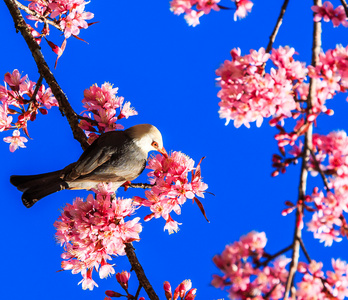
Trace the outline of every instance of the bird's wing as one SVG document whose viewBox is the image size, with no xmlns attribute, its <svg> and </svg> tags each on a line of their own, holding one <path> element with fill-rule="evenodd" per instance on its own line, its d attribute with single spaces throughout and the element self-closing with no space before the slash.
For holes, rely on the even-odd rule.
<svg viewBox="0 0 348 300">
<path fill-rule="evenodd" d="M 103 134 L 88 147 L 83 153 L 76 163 L 69 171 L 65 173 L 63 179 L 66 180 L 75 180 L 81 176 L 86 175 L 94 171 L 98 167 L 106 162 L 118 151 L 123 147 L 128 138 L 126 134 L 122 131 L 114 131 L 112 132 L 108 132 Z"/>
</svg>

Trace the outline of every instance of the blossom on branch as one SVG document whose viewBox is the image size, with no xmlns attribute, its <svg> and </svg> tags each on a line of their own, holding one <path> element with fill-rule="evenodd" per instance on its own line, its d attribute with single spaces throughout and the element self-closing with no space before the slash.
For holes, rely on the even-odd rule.
<svg viewBox="0 0 348 300">
<path fill-rule="evenodd" d="M 177 215 L 181 214 L 181 206 L 185 203 L 187 199 L 193 199 L 198 203 L 196 196 L 204 198 L 204 192 L 209 186 L 202 181 L 200 166 L 201 160 L 195 168 L 194 161 L 183 153 L 174 151 L 166 158 L 159 154 L 149 159 L 147 168 L 153 170 L 148 173 L 150 182 L 154 186 L 149 190 L 145 191 L 145 198 L 138 197 L 134 197 L 134 201 L 139 205 L 149 207 L 152 213 L 145 217 L 145 221 L 149 221 L 153 218 L 163 217 L 166 221 L 165 230 L 167 229 L 169 233 L 177 232 L 179 223 L 173 220 L 170 214 L 173 210 Z M 191 179 L 188 178 L 191 172 Z"/>
<path fill-rule="evenodd" d="M 308 230 L 314 233 L 314 237 L 325 243 L 325 246 L 331 246 L 334 241 L 342 241 L 341 236 L 348 236 L 348 228 L 344 213 L 348 213 L 348 138 L 346 132 L 342 131 L 330 132 L 327 136 L 316 134 L 313 135 L 313 145 L 315 152 L 315 162 L 313 158 L 309 161 L 308 169 L 312 170 L 312 174 L 315 175 L 319 172 L 330 176 L 328 182 L 330 190 L 325 193 L 316 188 L 307 200 L 309 204 L 314 204 L 313 208 L 314 212 L 311 221 L 307 223 Z"/>
<path fill-rule="evenodd" d="M 346 27 L 348 27 L 348 23 L 346 13 L 343 6 L 341 5 L 334 9 L 332 3 L 328 1 L 325 1 L 322 6 L 318 6 L 316 5 L 312 6 L 312 10 L 314 11 L 314 20 L 315 22 L 319 22 L 323 19 L 325 22 L 329 22 L 331 20 L 335 28 L 341 24 Z"/>
<path fill-rule="evenodd" d="M 234 15 L 234 21 L 236 21 L 238 17 L 239 18 L 241 19 L 246 17 L 247 13 L 250 13 L 252 9 L 253 5 L 253 3 L 249 0 L 231 0 L 236 3 L 236 7 L 237 7 L 236 11 Z"/>
<path fill-rule="evenodd" d="M 47 110 L 52 108 L 54 106 L 58 106 L 58 102 L 53 95 L 51 89 L 47 88 L 42 84 L 38 87 L 37 87 L 35 82 L 30 81 L 27 75 L 23 76 L 21 74 L 16 68 L 12 73 L 8 72 L 4 75 L 4 86 L 0 85 L 0 131 L 14 130 L 13 136 L 4 138 L 4 141 L 10 143 L 10 151 L 14 152 L 18 147 L 25 148 L 24 142 L 29 141 L 24 137 L 20 137 L 19 129 L 22 129 L 27 136 L 29 136 L 27 125 L 27 121 L 34 121 L 39 112 L 44 115 L 47 115 Z M 14 116 L 17 116 L 17 120 L 14 120 Z"/>
<path fill-rule="evenodd" d="M 138 114 L 136 110 L 130 106 L 130 102 L 124 102 L 124 98 L 117 96 L 118 88 L 114 88 L 110 83 L 105 82 L 100 88 L 97 84 L 93 85 L 84 91 L 84 98 L 82 101 L 86 109 L 90 114 L 85 114 L 83 119 L 80 123 L 81 128 L 87 131 L 87 136 L 89 137 L 88 142 L 91 143 L 99 136 L 96 133 L 100 134 L 105 132 L 123 129 L 123 126 L 115 122 L 121 119 L 130 117 Z M 121 111 L 117 115 L 117 108 Z"/>
<path fill-rule="evenodd" d="M 37 28 L 38 22 L 42 23 L 44 18 L 48 18 L 54 22 L 58 28 L 59 28 L 64 32 L 65 38 L 69 38 L 72 34 L 74 35 L 78 35 L 81 28 L 88 29 L 88 24 L 85 20 L 91 19 L 94 17 L 93 13 L 85 12 L 85 5 L 89 3 L 83 0 L 51 0 L 47 1 L 39 0 L 33 0 L 29 3 L 28 8 L 37 13 L 32 15 L 31 14 L 27 16 L 28 19 L 36 21 L 36 26 Z M 44 27 L 42 31 L 42 35 L 45 36 L 49 34 L 49 31 Z"/>
<path fill-rule="evenodd" d="M 221 0 L 171 0 L 170 5 L 170 10 L 176 15 L 185 14 L 184 18 L 189 25 L 194 27 L 200 24 L 199 18 L 204 15 L 209 14 L 213 10 L 218 11 L 222 8 L 227 8 L 219 5 Z M 236 11 L 234 14 L 234 20 L 236 21 L 238 16 L 240 19 L 245 17 L 251 11 L 253 4 L 250 0 L 232 0 L 236 5 Z"/>
<path fill-rule="evenodd" d="M 260 300 L 264 299 L 264 295 L 268 295 L 268 299 L 280 299 L 284 296 L 285 286 L 288 274 L 286 267 L 291 260 L 283 256 L 279 256 L 273 260 L 273 267 L 267 264 L 271 261 L 266 259 L 270 256 L 263 251 L 268 241 L 264 232 L 259 233 L 253 231 L 244 236 L 238 241 L 226 246 L 221 255 L 214 256 L 213 261 L 218 268 L 223 272 L 223 276 L 217 275 L 213 275 L 213 279 L 211 283 L 214 287 L 223 289 L 228 288 L 229 297 L 232 299 L 253 299 Z"/>
<path fill-rule="evenodd" d="M 298 271 L 304 275 L 301 281 L 297 283 L 296 296 L 296 300 L 319 299 L 327 300 L 332 299 L 344 300 L 348 295 L 348 274 L 347 276 L 348 267 L 346 262 L 339 259 L 332 259 L 332 263 L 333 271 L 327 271 L 325 276 L 322 270 L 323 263 L 312 260 L 310 264 L 300 262 L 298 266 Z"/>
<path fill-rule="evenodd" d="M 125 221 L 125 218 L 131 215 L 135 209 L 132 199 L 112 198 L 113 192 L 110 185 L 100 184 L 95 197 L 90 194 L 85 201 L 80 198 L 76 198 L 72 205 L 68 204 L 63 208 L 62 214 L 54 224 L 57 230 L 56 235 L 57 242 L 64 247 L 65 251 L 62 255 L 63 260 L 62 265 L 63 270 L 72 270 L 73 275 L 81 272 L 83 277 L 82 284 L 82 288 L 92 290 L 96 284 L 92 278 L 92 273 L 93 269 L 99 272 L 100 278 L 105 278 L 115 273 L 113 266 L 106 261 L 111 259 L 111 255 L 125 255 L 125 243 L 139 240 L 139 234 L 142 230 L 142 226 L 138 222 L 140 218 L 135 218 L 129 221 Z"/>
<path fill-rule="evenodd" d="M 272 50 L 272 55 L 266 53 L 264 47 L 257 50 L 251 50 L 249 55 L 241 56 L 241 49 L 231 49 L 232 61 L 226 60 L 216 72 L 218 76 L 218 83 L 221 88 L 217 95 L 221 100 L 219 113 L 221 118 L 226 119 L 226 126 L 232 119 L 236 128 L 244 125 L 249 128 L 251 122 L 256 121 L 257 127 L 261 126 L 264 118 L 272 117 L 280 119 L 292 117 L 292 111 L 299 108 L 294 98 L 295 90 L 295 83 L 297 87 L 303 82 L 307 70 L 303 64 L 293 59 L 294 49 L 286 47 Z M 271 68 L 270 73 L 265 73 L 264 65 L 270 58 L 278 69 Z"/>
<path fill-rule="evenodd" d="M 180 299 L 185 300 L 191 300 L 195 299 L 197 290 L 196 288 L 192 288 L 192 284 L 191 280 L 187 279 L 180 283 L 174 291 L 174 295 L 172 292 L 171 286 L 169 282 L 167 281 L 164 282 L 163 287 L 165 292 L 165 296 L 167 300 L 176 300 L 180 298 Z"/>
<path fill-rule="evenodd" d="M 14 152 L 18 147 L 25 148 L 27 147 L 23 144 L 28 141 L 25 137 L 21 137 L 20 134 L 19 130 L 14 130 L 13 132 L 13 136 L 9 137 L 5 137 L 3 140 L 7 143 L 11 143 L 10 144 L 9 148 L 11 152 Z"/>
</svg>

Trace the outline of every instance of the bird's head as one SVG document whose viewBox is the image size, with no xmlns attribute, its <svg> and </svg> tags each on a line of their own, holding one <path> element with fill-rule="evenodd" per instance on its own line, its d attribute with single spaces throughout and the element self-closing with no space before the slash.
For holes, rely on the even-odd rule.
<svg viewBox="0 0 348 300">
<path fill-rule="evenodd" d="M 133 140 L 136 145 L 147 155 L 149 151 L 158 151 L 167 158 L 169 156 L 163 146 L 163 142 L 161 133 L 155 126 L 148 124 L 139 124 L 129 128 L 125 131 Z"/>
</svg>

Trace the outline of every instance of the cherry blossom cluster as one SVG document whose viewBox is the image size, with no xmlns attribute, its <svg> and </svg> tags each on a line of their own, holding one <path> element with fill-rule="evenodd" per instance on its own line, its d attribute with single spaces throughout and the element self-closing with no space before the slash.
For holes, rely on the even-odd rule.
<svg viewBox="0 0 348 300">
<path fill-rule="evenodd" d="M 311 222 L 307 223 L 308 230 L 313 232 L 315 238 L 317 238 L 327 246 L 331 246 L 334 241 L 342 241 L 341 236 L 348 236 L 348 226 L 345 218 L 344 213 L 348 212 L 348 138 L 346 132 L 342 131 L 332 132 L 327 135 L 313 134 L 313 146 L 315 150 L 315 161 L 312 159 L 309 163 L 309 168 L 315 176 L 319 170 L 325 175 L 331 175 L 328 183 L 330 190 L 325 193 L 316 187 L 311 196 L 306 200 L 314 205 L 314 211 Z"/>
<path fill-rule="evenodd" d="M 10 151 L 14 152 L 18 147 L 25 148 L 24 142 L 28 142 L 26 138 L 20 136 L 20 128 L 29 137 L 27 121 L 34 121 L 39 112 L 44 115 L 47 115 L 47 110 L 54 106 L 58 106 L 58 102 L 53 96 L 50 88 L 46 89 L 44 85 L 36 86 L 35 82 L 30 81 L 27 75 L 22 76 L 16 68 L 12 73 L 6 73 L 4 77 L 4 86 L 0 85 L 0 131 L 13 130 L 13 136 L 3 138 L 5 142 L 10 143 Z M 17 120 L 13 120 L 15 115 L 17 116 Z"/>
<path fill-rule="evenodd" d="M 280 132 L 275 137 L 281 152 L 285 154 L 284 146 L 289 145 L 294 147 L 288 152 L 296 158 L 284 159 L 278 155 L 273 155 L 273 165 L 276 169 L 272 175 L 276 175 L 280 172 L 285 172 L 285 168 L 291 163 L 296 162 L 298 157 L 301 156 L 301 142 L 297 145 L 295 145 L 296 140 L 307 131 L 310 123 L 315 121 L 321 113 L 332 116 L 334 111 L 326 107 L 326 100 L 331 99 L 339 92 L 345 92 L 348 87 L 348 47 L 343 47 L 339 45 L 335 48 L 319 54 L 319 61 L 316 67 L 308 66 L 308 74 L 313 80 L 315 84 L 315 94 L 312 100 L 312 105 L 310 114 L 302 105 L 302 110 L 293 112 L 293 119 L 300 116 L 292 132 L 288 132 L 279 124 L 276 125 Z M 308 93 L 308 84 L 302 83 L 297 89 L 299 101 L 307 99 Z M 279 120 L 275 118 L 270 121 L 271 125 L 275 125 Z"/>
<path fill-rule="evenodd" d="M 165 293 L 165 296 L 167 300 L 179 300 L 177 299 L 186 300 L 191 300 L 195 299 L 197 290 L 196 288 L 192 288 L 192 283 L 190 279 L 184 281 L 178 285 L 173 294 L 172 291 L 170 283 L 168 281 L 164 282 L 164 285 L 163 285 Z"/>
<path fill-rule="evenodd" d="M 251 122 L 256 121 L 257 127 L 261 126 L 264 118 L 274 117 L 274 124 L 285 118 L 293 117 L 293 111 L 300 109 L 299 105 L 295 100 L 294 95 L 297 94 L 302 98 L 304 93 L 308 90 L 306 86 L 303 82 L 307 73 L 307 69 L 302 62 L 294 60 L 293 56 L 295 52 L 294 48 L 284 47 L 279 47 L 279 49 L 273 49 L 272 54 L 266 53 L 264 47 L 257 50 L 251 50 L 250 54 L 242 56 L 240 49 L 231 49 L 232 60 L 226 60 L 216 72 L 221 89 L 218 93 L 218 96 L 221 100 L 219 113 L 221 118 L 226 119 L 226 126 L 232 119 L 236 128 L 244 125 L 249 128 Z M 277 68 L 271 68 L 269 73 L 265 73 L 265 63 L 270 59 Z"/>
<path fill-rule="evenodd" d="M 77 197 L 72 204 L 68 204 L 63 208 L 62 213 L 58 220 L 54 224 L 57 230 L 56 235 L 57 242 L 64 247 L 65 251 L 62 255 L 62 268 L 65 270 L 72 270 L 73 274 L 81 273 L 83 278 L 80 282 L 83 289 L 88 289 L 92 290 L 94 286 L 98 286 L 92 278 L 92 273 L 94 268 L 99 274 L 100 278 L 105 278 L 115 273 L 113 266 L 106 261 L 112 259 L 111 255 L 125 255 L 125 243 L 139 240 L 139 234 L 143 228 L 138 222 L 140 218 L 135 218 L 129 221 L 125 221 L 125 217 L 131 216 L 135 209 L 132 199 L 112 198 L 113 193 L 111 185 L 99 184 L 98 190 L 95 190 L 96 196 L 89 195 L 86 200 Z"/>
<path fill-rule="evenodd" d="M 128 288 L 128 282 L 131 274 L 130 273 L 126 271 L 122 271 L 121 273 L 117 273 L 116 275 L 116 279 L 119 284 L 123 289 L 126 293 L 126 295 L 122 295 L 122 294 L 111 290 L 107 290 L 105 293 L 107 297 L 104 298 L 104 300 L 111 300 L 111 298 L 127 297 L 127 299 L 136 299 L 134 296 L 129 293 Z M 145 300 L 145 298 L 144 297 L 140 297 L 139 300 Z"/>
<path fill-rule="evenodd" d="M 115 123 L 120 119 L 139 114 L 130 106 L 130 102 L 124 102 L 124 98 L 117 96 L 118 88 L 114 88 L 110 83 L 105 82 L 101 87 L 97 87 L 97 83 L 84 91 L 84 98 L 82 101 L 89 114 L 84 114 L 84 119 L 81 120 L 80 127 L 85 130 L 88 137 L 88 142 L 91 143 L 97 138 L 100 133 L 122 129 L 124 129 L 122 125 Z M 117 115 L 117 108 L 121 111 Z"/>
<path fill-rule="evenodd" d="M 313 260 L 308 264 L 301 262 L 298 265 L 298 271 L 304 275 L 301 281 L 297 283 L 296 296 L 296 300 L 305 300 L 309 299 L 328 300 L 333 299 L 342 300 L 348 297 L 348 267 L 346 262 L 339 259 L 332 259 L 332 263 L 333 271 L 327 271 L 325 276 L 322 270 L 323 265 L 321 262 L 317 262 Z"/>
<path fill-rule="evenodd" d="M 284 296 L 285 286 L 288 274 L 286 267 L 291 260 L 283 256 L 279 256 L 273 260 L 273 266 L 269 266 L 270 261 L 269 256 L 264 250 L 267 242 L 266 236 L 264 232 L 259 233 L 253 231 L 244 236 L 238 241 L 226 246 L 221 255 L 214 256 L 213 261 L 217 267 L 221 270 L 224 275 L 213 275 L 212 285 L 217 288 L 225 289 L 226 287 L 231 299 L 248 299 L 263 300 L 266 294 L 268 299 L 280 299 Z"/>
<path fill-rule="evenodd" d="M 331 49 L 324 53 L 325 52 L 320 53 L 319 57 L 319 61 L 316 67 L 309 66 L 309 76 L 317 79 L 317 98 L 316 102 L 320 104 L 324 105 L 326 99 L 331 99 L 336 93 L 341 92 L 345 92 L 348 87 L 348 61 L 348 46 L 344 47 L 341 45 L 337 45 L 335 49 Z M 325 107 L 321 110 L 325 112 Z M 320 110 L 321 107 L 317 105 Z"/>
<path fill-rule="evenodd" d="M 312 10 L 314 11 L 314 20 L 315 22 L 319 22 L 322 20 L 326 21 L 324 22 L 328 22 L 331 20 L 335 28 L 341 24 L 346 27 L 348 27 L 347 17 L 343 6 L 341 5 L 334 9 L 333 5 L 330 1 L 325 1 L 322 6 L 312 6 Z"/>
<path fill-rule="evenodd" d="M 148 173 L 150 182 L 154 186 L 149 190 L 145 191 L 145 199 L 137 196 L 133 199 L 138 205 L 149 207 L 152 213 L 145 217 L 145 221 L 149 221 L 153 218 L 163 217 L 166 221 L 165 229 L 170 233 L 177 232 L 179 223 L 173 220 L 170 214 L 173 210 L 178 216 L 181 212 L 181 206 L 185 203 L 187 199 L 194 199 L 204 214 L 203 207 L 196 196 L 204 198 L 204 192 L 209 186 L 202 181 L 200 163 L 194 168 L 194 161 L 183 153 L 174 151 L 167 158 L 159 154 L 149 159 L 147 168 L 153 170 Z M 191 179 L 188 178 L 191 173 Z"/>
<path fill-rule="evenodd" d="M 76 36 L 80 33 L 80 29 L 86 29 L 89 25 L 86 20 L 90 20 L 94 17 L 93 13 L 87 12 L 85 10 L 85 6 L 88 2 L 81 0 L 33 0 L 29 2 L 28 8 L 35 13 L 27 15 L 28 19 L 36 21 L 36 28 L 39 22 L 45 24 L 40 35 L 37 31 L 33 34 L 39 41 L 42 36 L 47 36 L 49 33 L 49 23 L 43 20 L 52 20 L 60 30 L 64 32 L 65 38 L 69 38 L 71 35 Z"/>
<path fill-rule="evenodd" d="M 221 8 L 226 8 L 219 5 L 220 0 L 172 0 L 170 3 L 170 10 L 176 15 L 186 14 L 184 17 L 189 26 L 193 26 L 194 27 L 200 24 L 199 18 L 202 16 L 211 12 L 211 10 L 219 11 Z M 234 14 L 234 18 L 235 22 L 238 18 L 244 18 L 249 11 L 250 14 L 253 4 L 250 0 L 232 0 L 236 6 L 236 10 Z"/>
</svg>

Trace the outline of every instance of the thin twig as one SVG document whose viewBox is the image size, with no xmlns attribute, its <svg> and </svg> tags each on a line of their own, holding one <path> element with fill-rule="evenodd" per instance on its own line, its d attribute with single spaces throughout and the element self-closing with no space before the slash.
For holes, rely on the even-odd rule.
<svg viewBox="0 0 348 300">
<path fill-rule="evenodd" d="M 36 84 L 36 85 L 33 95 L 31 97 L 30 101 L 36 101 L 36 96 L 42 84 L 43 78 L 43 77 L 40 73 L 40 76 Z"/>
<path fill-rule="evenodd" d="M 88 122 L 94 126 L 97 126 L 98 124 L 98 122 L 94 120 L 87 117 L 81 116 L 82 115 L 77 115 L 78 119 L 87 121 Z"/>
<path fill-rule="evenodd" d="M 279 281 L 278 283 L 273 286 L 270 290 L 270 291 L 265 294 L 264 298 L 265 300 L 269 299 L 269 298 L 273 292 L 280 283 Z"/>
<path fill-rule="evenodd" d="M 308 173 L 307 167 L 307 163 L 310 157 L 310 149 L 312 149 L 312 139 L 313 125 L 311 122 L 305 135 L 304 147 L 299 186 L 298 205 L 293 243 L 293 250 L 292 259 L 286 285 L 284 296 L 284 300 L 289 299 L 289 295 L 294 282 L 294 277 L 297 269 L 300 251 L 300 242 L 302 238 L 302 227 L 304 206 L 303 201 L 306 193 Z M 319 56 L 321 48 L 321 22 L 314 22 L 312 52 L 312 66 L 315 67 L 318 63 Z M 311 78 L 310 80 L 309 93 L 307 100 L 307 106 L 308 114 L 312 113 L 312 104 L 316 91 L 316 81 Z M 320 0 L 314 0 L 314 5 L 321 6 L 323 2 Z"/>
<path fill-rule="evenodd" d="M 152 184 L 142 183 L 132 183 L 128 186 L 127 187 L 135 188 L 139 188 L 146 189 L 151 188 L 155 185 Z"/>
<path fill-rule="evenodd" d="M 273 259 L 286 252 L 292 249 L 292 244 L 287 247 L 283 249 L 272 255 L 268 256 L 267 260 L 264 261 L 256 265 L 258 265 L 258 267 L 263 266 L 267 266 L 269 262 L 273 260 Z"/>
<path fill-rule="evenodd" d="M 348 18 L 348 5 L 346 1 L 344 0 L 340 0 L 345 10 L 346 15 Z"/>
<path fill-rule="evenodd" d="M 299 240 L 300 244 L 300 245 L 305 255 L 308 262 L 310 263 L 312 261 L 306 249 L 302 238 Z"/>
<path fill-rule="evenodd" d="M 145 274 L 143 269 L 138 260 L 135 253 L 134 248 L 131 243 L 126 243 L 125 246 L 125 251 L 132 268 L 135 272 L 137 276 L 139 282 L 146 292 L 150 300 L 159 300 L 159 298 L 152 287 Z"/>
<path fill-rule="evenodd" d="M 142 288 L 142 286 L 143 285 L 139 284 L 137 291 L 134 297 L 134 299 L 136 299 L 137 300 L 139 296 L 140 292 Z"/>
<path fill-rule="evenodd" d="M 320 167 L 320 165 L 316 158 L 314 153 L 312 149 L 310 149 L 310 152 L 313 159 L 316 167 L 323 180 L 325 186 L 328 192 L 329 190 L 330 192 L 329 184 L 327 179 L 323 171 Z"/>
<path fill-rule="evenodd" d="M 15 0 L 4 0 L 9 10 L 14 22 L 16 30 L 20 31 L 28 46 L 33 56 L 35 61 L 38 68 L 39 73 L 45 78 L 45 80 L 50 87 L 53 93 L 59 104 L 59 108 L 63 115 L 65 115 L 68 121 L 73 133 L 74 138 L 79 141 L 83 149 L 86 149 L 88 146 L 87 139 L 83 131 L 79 126 L 78 118 L 77 115 L 72 108 L 66 96 L 60 87 L 51 71 L 48 66 L 41 52 L 41 48 L 33 37 L 18 8 L 16 4 Z"/>
<path fill-rule="evenodd" d="M 268 45 L 266 49 L 266 53 L 269 53 L 271 50 L 277 34 L 282 23 L 285 12 L 288 4 L 289 0 L 285 0 L 281 8 L 281 10 L 275 26 L 271 35 L 269 39 L 269 41 Z"/>
<path fill-rule="evenodd" d="M 26 12 L 26 13 L 31 15 L 41 20 L 42 22 L 47 23 L 53 26 L 58 29 L 58 30 L 63 31 L 59 25 L 55 22 L 43 16 L 39 13 L 30 9 L 26 6 L 22 4 L 16 0 L 14 0 L 14 1 L 19 8 Z"/>
</svg>

